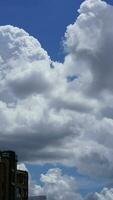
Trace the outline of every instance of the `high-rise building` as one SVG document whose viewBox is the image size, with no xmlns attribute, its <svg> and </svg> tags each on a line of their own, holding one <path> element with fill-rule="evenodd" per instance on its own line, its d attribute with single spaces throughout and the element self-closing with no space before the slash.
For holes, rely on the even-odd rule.
<svg viewBox="0 0 113 200">
<path fill-rule="evenodd" d="M 16 181 L 16 194 L 17 200 L 22 200 L 20 199 L 24 200 L 28 200 L 28 173 L 26 171 L 18 170 L 17 169 L 17 173 L 16 178 L 17 176 Z"/>
<path fill-rule="evenodd" d="M 17 157 L 15 153 L 16 152 L 10 151 L 1 151 L 0 154 L 0 200 L 28 200 L 28 173 L 25 171 L 17 170 Z"/>
<path fill-rule="evenodd" d="M 10 151 L 0 151 L 0 200 L 28 200 L 28 173 L 27 171 L 17 170 L 17 157 L 15 153 L 16 152 Z M 30 197 L 29 200 L 46 200 L 46 196 L 38 196 L 36 197 Z"/>
</svg>

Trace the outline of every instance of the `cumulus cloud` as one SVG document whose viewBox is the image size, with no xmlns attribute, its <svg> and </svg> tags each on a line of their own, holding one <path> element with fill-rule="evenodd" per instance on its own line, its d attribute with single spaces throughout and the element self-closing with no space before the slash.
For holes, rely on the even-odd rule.
<svg viewBox="0 0 113 200">
<path fill-rule="evenodd" d="M 113 109 L 112 105 L 111 100 L 113 96 L 112 89 L 113 84 L 112 79 L 113 73 L 113 69 L 112 62 L 113 64 L 112 56 L 113 42 L 112 38 L 113 32 L 113 15 L 112 13 L 113 7 L 109 5 L 105 2 L 100 0 L 85 0 L 81 5 L 79 10 L 79 15 L 75 23 L 68 26 L 65 35 L 65 40 L 64 45 L 66 49 L 67 53 L 64 64 L 66 68 L 65 73 L 72 75 L 76 75 L 77 78 L 70 85 L 70 90 L 72 90 L 74 95 L 74 89 L 78 100 L 82 94 L 82 105 L 86 106 L 85 105 L 86 100 L 88 100 L 89 109 L 87 115 L 85 109 L 82 110 L 82 115 L 78 117 L 79 123 L 82 124 L 83 128 L 79 129 L 81 134 L 80 138 L 76 138 L 76 139 L 73 143 L 74 149 L 75 155 L 75 159 L 79 170 L 85 173 L 90 174 L 95 174 L 95 176 L 102 176 L 101 172 L 103 173 L 105 166 L 105 176 L 112 176 L 112 159 L 110 155 L 112 151 L 112 145 L 110 141 L 112 134 L 110 130 L 110 126 L 112 126 L 112 109 Z M 79 150 L 77 152 L 77 148 L 74 146 L 77 146 Z M 82 152 L 81 146 L 84 148 Z M 88 167 L 90 162 L 90 168 Z M 107 169 L 107 163 L 109 167 Z M 77 112 L 76 116 L 79 114 Z M 76 119 L 77 125 L 78 123 Z"/>
<path fill-rule="evenodd" d="M 18 165 L 18 169 L 25 170 L 27 170 L 29 174 L 29 196 L 35 196 L 46 195 L 48 200 L 58 200 L 56 199 L 63 200 L 67 200 L 70 198 L 73 200 L 77 199 L 78 200 L 83 200 L 80 194 L 78 193 L 77 192 L 77 185 L 75 180 L 73 177 L 65 175 L 63 175 L 61 169 L 57 168 L 49 169 L 47 173 L 45 174 L 41 174 L 40 180 L 42 186 L 38 185 L 35 180 L 34 182 L 31 175 L 23 163 Z"/>
<path fill-rule="evenodd" d="M 86 197 L 86 200 L 112 200 L 113 198 L 113 189 L 109 189 L 105 188 L 99 193 L 97 193 L 97 192 L 93 194 L 88 195 L 88 197 Z"/>
<path fill-rule="evenodd" d="M 112 77 L 113 73 L 113 69 L 112 65 L 113 61 L 112 51 L 113 47 L 113 7 L 100 0 L 86 0 L 81 5 L 79 11 L 79 15 L 75 23 L 67 27 L 64 45 L 67 52 L 64 63 L 60 63 L 52 61 L 46 51 L 43 49 L 38 41 L 23 30 L 12 26 L 4 26 L 0 27 L 0 112 L 0 145 L 2 149 L 13 149 L 18 153 L 20 161 L 25 161 L 41 163 L 62 163 L 69 166 L 75 166 L 80 173 L 86 174 L 91 176 L 107 178 L 111 179 L 113 175 L 113 161 L 112 157 L 113 153 L 113 104 L 113 89 L 112 91 L 113 82 Z M 77 77 L 71 81 L 66 80 L 70 76 Z"/>
<path fill-rule="evenodd" d="M 0 45 L 1 43 L 0 54 L 1 62 L 0 69 L 1 73 L 0 74 L 0 99 L 7 102 L 15 102 L 17 98 L 25 98 L 30 95 L 37 93 L 42 93 L 42 91 L 46 90 L 50 87 L 49 78 L 49 70 L 50 60 L 48 54 L 47 56 L 47 52 L 42 49 L 40 44 L 36 39 L 32 37 L 27 33 L 25 31 L 15 27 L 9 26 L 2 26 L 4 27 L 0 27 Z M 43 73 L 44 69 L 46 72 L 48 68 L 48 75 Z"/>
<path fill-rule="evenodd" d="M 60 169 L 58 168 L 51 169 L 44 175 L 43 173 L 41 176 L 41 180 L 44 184 L 44 190 L 46 195 L 49 200 L 58 200 L 56 199 L 62 200 L 66 200 L 70 199 L 75 200 L 75 199 L 80 200 L 82 200 L 82 198 L 76 191 L 76 183 L 73 177 L 70 177 L 66 175 L 62 175 L 62 173 Z"/>
<path fill-rule="evenodd" d="M 79 194 L 77 190 L 78 190 L 77 183 L 74 177 L 68 176 L 62 173 L 62 170 L 58 168 L 53 168 L 48 170 L 47 173 L 43 174 L 41 174 L 40 179 L 41 185 L 37 184 L 37 181 L 34 181 L 30 173 L 26 167 L 25 164 L 22 163 L 18 165 L 18 169 L 28 171 L 29 175 L 29 196 L 38 196 L 42 195 L 46 196 L 48 200 L 58 200 L 56 199 L 62 200 L 66 200 L 70 199 L 75 200 L 75 199 L 80 200 L 112 200 L 113 198 L 113 189 L 103 188 L 104 189 L 100 192 L 97 192 L 89 194 L 84 197 L 83 197 Z"/>
<path fill-rule="evenodd" d="M 85 84 L 87 84 L 87 88 L 91 94 L 92 95 L 98 95 L 104 92 L 105 90 L 112 91 L 112 85 L 113 87 L 112 78 L 112 73 L 113 75 L 112 66 L 113 61 L 112 59 L 113 39 L 112 41 L 113 27 L 113 17 L 112 6 L 108 5 L 106 2 L 99 0 L 93 1 L 95 0 L 85 0 L 80 7 L 79 12 L 80 14 L 77 20 L 74 24 L 68 26 L 67 31 L 65 35 L 66 39 L 66 43 L 67 49 L 70 54 L 69 57 L 71 56 L 71 61 L 74 65 L 71 69 L 73 73 L 78 73 L 79 76 L 83 75 L 83 73 L 86 73 L 86 69 L 88 74 L 90 75 L 85 77 L 89 79 L 89 80 L 90 81 L 86 80 Z M 68 56 L 66 59 L 69 60 Z"/>
</svg>

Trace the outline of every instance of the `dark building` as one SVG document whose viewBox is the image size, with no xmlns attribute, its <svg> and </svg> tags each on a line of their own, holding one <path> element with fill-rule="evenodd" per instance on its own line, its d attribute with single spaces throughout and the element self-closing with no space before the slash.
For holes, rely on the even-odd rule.
<svg viewBox="0 0 113 200">
<path fill-rule="evenodd" d="M 28 173 L 26 171 L 18 170 L 17 171 L 17 176 L 16 174 L 17 179 L 16 186 L 16 192 L 17 200 L 22 200 L 20 199 L 24 200 L 28 200 Z"/>
<path fill-rule="evenodd" d="M 17 170 L 17 157 L 15 153 L 16 152 L 10 151 L 0 151 L 0 200 L 28 200 L 28 173 L 25 171 Z"/>
</svg>

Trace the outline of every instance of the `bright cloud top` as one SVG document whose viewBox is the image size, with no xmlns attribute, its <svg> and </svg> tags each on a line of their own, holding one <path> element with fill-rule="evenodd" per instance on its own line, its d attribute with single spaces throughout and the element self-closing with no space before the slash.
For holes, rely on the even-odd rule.
<svg viewBox="0 0 113 200">
<path fill-rule="evenodd" d="M 86 199 L 87 200 L 112 200 L 113 198 L 113 189 L 109 189 L 105 188 L 99 193 L 97 193 L 97 192 L 93 194 L 89 195 L 88 196 Z"/>
<path fill-rule="evenodd" d="M 78 200 L 83 200 L 80 194 L 78 193 L 77 192 L 77 185 L 75 180 L 73 177 L 65 175 L 63 175 L 61 169 L 57 168 L 52 168 L 54 169 L 49 169 L 47 173 L 45 174 L 41 174 L 40 180 L 42 184 L 42 186 L 35 184 L 37 183 L 33 181 L 31 176 L 29 172 L 28 172 L 29 174 L 29 196 L 33 196 L 46 195 L 48 200 L 67 200 L 71 198 L 73 200 L 77 199 Z M 19 164 L 18 167 L 19 169 L 26 170 L 28 171 L 26 167 L 24 164 Z"/>
<path fill-rule="evenodd" d="M 100 0 L 86 0 L 81 6 L 79 10 L 80 14 L 75 23 L 67 27 L 64 44 L 67 52 L 64 63 L 60 63 L 52 61 L 45 50 L 41 46 L 39 42 L 23 30 L 12 26 L 4 26 L 0 27 L 0 114 L 1 129 L 0 130 L 0 144 L 1 148 L 15 149 L 21 160 L 40 163 L 62 163 L 70 166 L 75 166 L 79 172 L 93 176 L 100 177 L 106 177 L 110 179 L 113 175 L 113 161 L 112 157 L 113 153 L 113 92 L 112 88 L 113 84 L 113 58 L 112 54 L 113 44 L 113 7 Z M 68 81 L 67 76 L 77 76 L 73 81 Z"/>
</svg>

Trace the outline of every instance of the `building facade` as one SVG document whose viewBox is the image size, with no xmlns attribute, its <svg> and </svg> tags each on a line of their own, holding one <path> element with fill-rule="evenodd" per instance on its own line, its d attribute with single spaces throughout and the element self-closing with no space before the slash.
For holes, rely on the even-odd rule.
<svg viewBox="0 0 113 200">
<path fill-rule="evenodd" d="M 17 169 L 16 181 L 17 179 L 16 184 L 16 194 L 17 200 L 22 200 L 20 199 L 24 200 L 27 200 L 28 198 L 28 173 L 26 171 L 18 170 Z"/>
<path fill-rule="evenodd" d="M 17 157 L 15 153 L 16 152 L 10 151 L 1 151 L 0 154 L 0 200 L 28 200 L 28 173 L 25 171 L 17 170 Z"/>
</svg>

